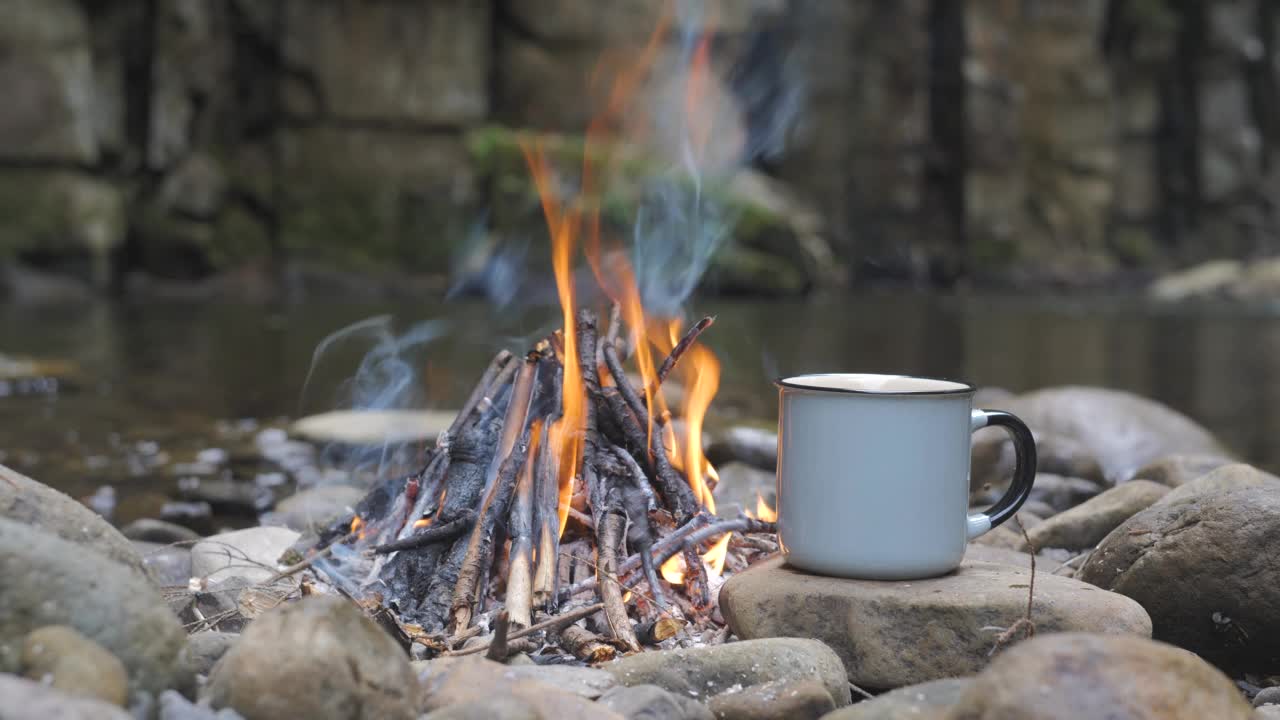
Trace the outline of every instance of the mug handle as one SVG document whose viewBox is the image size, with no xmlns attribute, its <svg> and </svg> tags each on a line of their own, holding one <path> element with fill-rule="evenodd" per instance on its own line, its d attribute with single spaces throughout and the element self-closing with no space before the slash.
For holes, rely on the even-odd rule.
<svg viewBox="0 0 1280 720">
<path fill-rule="evenodd" d="M 1008 431 L 1013 440 L 1016 453 L 1016 463 L 1011 484 L 999 501 L 985 512 L 969 515 L 967 523 L 967 537 L 971 540 L 993 529 L 1012 517 L 1029 497 L 1037 471 L 1037 458 L 1035 442 L 1032 433 L 1020 419 L 1010 413 L 1002 411 L 974 409 L 971 413 L 971 432 L 989 426 L 1002 427 Z"/>
</svg>

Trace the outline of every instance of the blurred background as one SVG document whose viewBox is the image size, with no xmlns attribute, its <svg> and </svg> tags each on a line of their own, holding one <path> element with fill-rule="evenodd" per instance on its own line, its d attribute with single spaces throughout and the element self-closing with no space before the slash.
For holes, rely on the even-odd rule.
<svg viewBox="0 0 1280 720">
<path fill-rule="evenodd" d="M 607 133 L 640 159 L 612 167 L 605 217 L 630 248 L 649 302 L 720 318 L 704 338 L 725 364 L 714 416 L 768 425 L 774 416 L 772 378 L 781 373 L 830 370 L 902 371 L 957 377 L 1019 391 L 1062 383 L 1105 385 L 1150 395 L 1204 422 L 1236 450 L 1269 467 L 1280 461 L 1270 439 L 1280 423 L 1280 302 L 1277 152 L 1280 148 L 1280 7 L 1268 0 L 727 0 L 699 3 L 635 0 L 0 0 L 0 462 L 83 490 L 147 475 L 155 454 L 188 455 L 291 417 L 352 403 L 345 386 L 368 348 L 346 343 L 319 357 L 312 352 L 332 332 L 372 315 L 391 314 L 400 329 L 430 318 L 450 321 L 414 361 L 417 406 L 456 405 L 497 347 L 520 348 L 558 322 L 546 226 L 520 143 L 537 136 L 564 168 L 582 167 L 586 130 L 616 98 L 618 76 L 640 78 Z M 689 128 L 704 133 L 690 161 Z"/>
</svg>

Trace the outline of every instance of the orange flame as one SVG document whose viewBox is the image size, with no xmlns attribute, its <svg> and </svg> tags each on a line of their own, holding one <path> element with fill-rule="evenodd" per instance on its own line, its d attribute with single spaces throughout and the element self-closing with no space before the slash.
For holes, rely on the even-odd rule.
<svg viewBox="0 0 1280 720">
<path fill-rule="evenodd" d="M 755 513 L 755 517 L 761 520 L 766 521 L 773 522 L 777 520 L 777 514 L 774 508 L 770 507 L 761 494 L 757 491 L 757 504 Z"/>
<path fill-rule="evenodd" d="M 352 520 L 350 525 L 349 534 L 356 534 L 358 540 L 363 540 L 365 533 L 364 531 L 365 523 L 360 516 L 356 515 Z"/>
<path fill-rule="evenodd" d="M 558 467 L 560 533 L 564 532 L 575 483 L 582 461 L 587 398 L 582 381 L 575 329 L 576 309 L 572 272 L 579 244 L 600 288 L 618 305 L 642 384 L 651 423 L 647 430 L 651 446 L 658 445 L 686 475 L 699 503 L 714 512 L 714 500 L 706 479 L 716 477 L 702 450 L 702 423 L 719 383 L 719 363 L 710 351 L 698 345 L 689 349 L 680 364 L 680 375 L 688 388 L 684 410 L 688 428 L 681 444 L 669 428 L 661 443 L 653 443 L 653 423 L 669 414 L 658 387 L 655 350 L 669 352 L 677 338 L 669 337 L 679 326 L 651 321 L 645 315 L 635 274 L 619 241 L 603 237 L 600 216 L 602 181 L 622 155 L 611 152 L 610 134 L 625 128 L 634 140 L 646 135 L 649 128 L 637 127 L 632 101 L 649 78 L 664 47 L 670 21 L 670 5 L 633 63 L 614 74 L 602 112 L 593 118 L 587 129 L 578 198 L 572 202 L 561 199 L 543 141 L 533 137 L 521 137 L 521 148 L 539 195 L 550 237 L 554 275 L 563 317 L 563 416 L 550 429 L 550 448 Z M 688 141 L 694 164 L 701 164 L 703 149 L 714 135 L 714 108 L 705 107 L 713 82 L 710 73 L 710 36 L 701 36 L 693 52 L 684 95 Z M 719 540 L 706 555 L 707 561 L 718 573 L 728 540 Z M 675 559 L 663 565 L 664 575 L 676 573 Z"/>
<path fill-rule="evenodd" d="M 684 575 L 687 568 L 682 554 L 675 554 L 660 566 L 660 573 L 665 580 L 673 585 L 681 585 L 684 581 Z"/>
<path fill-rule="evenodd" d="M 420 529 L 428 527 L 431 525 L 434 519 L 433 517 L 428 517 L 419 519 L 412 524 L 413 529 Z"/>
</svg>

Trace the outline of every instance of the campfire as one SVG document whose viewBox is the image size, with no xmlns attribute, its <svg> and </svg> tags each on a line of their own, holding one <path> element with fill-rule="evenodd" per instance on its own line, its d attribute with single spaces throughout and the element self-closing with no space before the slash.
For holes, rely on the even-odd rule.
<svg viewBox="0 0 1280 720">
<path fill-rule="evenodd" d="M 726 636 L 715 596 L 723 576 L 777 550 L 770 508 L 764 505 L 733 518 L 715 514 L 716 472 L 702 452 L 703 423 L 720 381 L 716 356 L 697 340 L 714 322 L 706 317 L 685 329 L 680 320 L 647 314 L 628 253 L 610 235 L 601 219 L 605 181 L 618 158 L 615 130 L 635 124 L 625 103 L 655 56 L 656 39 L 645 48 L 639 68 L 624 74 L 610 92 L 605 112 L 590 125 L 577 190 L 568 202 L 542 137 L 528 136 L 521 144 L 546 219 L 562 325 L 520 356 L 504 351 L 493 358 L 449 428 L 430 449 L 421 470 L 408 477 L 383 479 L 356 508 L 356 515 L 325 532 L 320 547 L 325 556 L 316 566 L 406 639 L 437 653 L 488 652 L 494 658 L 541 641 L 589 662 L 677 638 L 695 642 L 722 642 Z M 698 105 L 710 82 L 706 38 L 693 45 L 684 95 L 682 166 L 698 168 L 712 139 L 723 136 L 719 115 Z M 593 309 L 578 297 L 573 268 L 582 255 L 604 300 Z M 661 387 L 673 375 L 686 387 L 678 428 Z M 695 181 L 694 217 L 700 217 L 701 190 Z"/>
</svg>

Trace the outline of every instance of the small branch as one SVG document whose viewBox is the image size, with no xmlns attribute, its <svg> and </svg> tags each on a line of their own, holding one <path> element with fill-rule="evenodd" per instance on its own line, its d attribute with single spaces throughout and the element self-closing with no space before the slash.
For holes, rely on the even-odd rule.
<svg viewBox="0 0 1280 720">
<path fill-rule="evenodd" d="M 519 627 L 531 625 L 533 569 L 533 490 L 534 462 L 525 462 L 521 471 L 509 520 L 508 526 L 511 539 L 509 568 L 505 604 L 511 615 L 510 619 Z"/>
<path fill-rule="evenodd" d="M 509 632 L 507 636 L 508 641 L 524 637 L 545 630 L 557 628 L 563 625 L 568 625 L 602 610 L 604 606 L 603 603 L 594 603 L 547 619 L 525 628 L 515 631 Z M 458 656 L 476 654 L 487 650 L 489 645 L 485 645 L 467 648 L 443 654 L 450 656 Z"/>
<path fill-rule="evenodd" d="M 597 533 L 599 562 L 597 577 L 614 579 L 618 577 L 618 552 L 625 532 L 626 516 L 622 511 L 610 510 L 604 513 L 603 528 Z M 622 643 L 625 649 L 632 652 L 639 651 L 640 647 L 630 622 L 622 595 L 622 587 L 616 582 L 602 582 L 599 586 L 605 614 L 615 639 Z"/>
<path fill-rule="evenodd" d="M 580 660 L 594 664 L 611 660 L 616 656 L 616 648 L 603 641 L 601 637 L 577 625 L 571 624 L 563 629 L 559 638 L 561 646 Z"/>
<path fill-rule="evenodd" d="M 645 498 L 648 511 L 652 512 L 658 509 L 657 498 L 652 486 L 639 464 L 631 455 L 621 448 L 614 445 L 611 449 L 613 455 L 620 461 L 627 470 L 632 484 Z"/>
<path fill-rule="evenodd" d="M 1019 517 L 1014 515 L 1013 520 L 1022 534 L 1030 552 L 1030 578 L 1028 588 L 1028 597 L 1025 615 L 998 635 L 988 656 L 992 656 L 1021 639 L 1033 637 L 1036 631 L 1036 626 L 1032 619 L 1032 615 L 1036 572 L 1036 555 L 1037 549 L 1031 541 Z"/>
<path fill-rule="evenodd" d="M 499 662 L 505 661 L 508 656 L 508 634 L 510 623 L 509 613 L 505 609 L 498 614 L 495 623 L 494 636 L 488 647 L 486 654 L 487 659 Z"/>
<path fill-rule="evenodd" d="M 634 413 L 639 425 L 643 428 L 649 426 L 649 416 L 644 401 L 637 393 L 627 376 L 615 348 L 611 345 L 607 344 L 602 347 L 602 353 L 606 366 L 614 380 L 614 384 L 630 409 Z"/>
<path fill-rule="evenodd" d="M 384 554 L 453 540 L 465 533 L 473 524 L 475 520 L 475 512 L 471 510 L 463 510 L 461 515 L 453 520 L 437 525 L 431 525 L 414 534 L 403 539 L 390 542 L 372 548 L 373 554 Z"/>
<path fill-rule="evenodd" d="M 504 349 L 497 353 L 466 400 L 446 432 L 437 439 L 437 447 L 447 448 L 449 441 L 459 433 L 469 420 L 472 414 L 480 404 L 494 380 L 499 374 L 513 359 L 513 354 Z"/>
<path fill-rule="evenodd" d="M 697 339 L 701 333 L 714 323 L 715 317 L 707 316 L 693 326 L 689 330 L 674 347 L 657 371 L 656 383 L 654 388 L 655 392 L 674 367 L 681 357 Z"/>
</svg>

